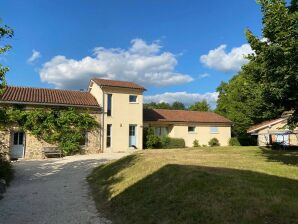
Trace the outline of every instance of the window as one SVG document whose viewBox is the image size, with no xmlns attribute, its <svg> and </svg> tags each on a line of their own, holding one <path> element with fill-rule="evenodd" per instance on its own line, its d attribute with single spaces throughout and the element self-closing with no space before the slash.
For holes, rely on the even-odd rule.
<svg viewBox="0 0 298 224">
<path fill-rule="evenodd" d="M 129 95 L 129 102 L 132 103 L 136 103 L 137 101 L 137 96 L 135 95 Z"/>
<path fill-rule="evenodd" d="M 218 132 L 218 127 L 210 127 L 211 134 L 217 134 Z"/>
<path fill-rule="evenodd" d="M 81 137 L 80 142 L 79 141 L 80 146 L 84 146 L 87 145 L 88 141 L 88 136 L 87 132 L 83 132 L 85 133 L 82 133 Z"/>
<path fill-rule="evenodd" d="M 188 132 L 193 133 L 195 132 L 195 126 L 188 126 Z"/>
<path fill-rule="evenodd" d="M 156 127 L 155 130 L 155 135 L 160 136 L 166 136 L 168 133 L 167 127 Z"/>
<path fill-rule="evenodd" d="M 109 124 L 107 126 L 107 131 L 106 135 L 107 133 L 106 145 L 107 149 L 109 147 L 111 147 L 111 133 L 112 129 L 111 131 L 112 126 L 113 125 Z"/>
<path fill-rule="evenodd" d="M 107 100 L 107 116 L 111 116 L 112 110 L 112 94 L 108 94 L 107 97 L 108 95 Z"/>
<path fill-rule="evenodd" d="M 13 140 L 13 144 L 16 145 L 23 145 L 24 143 L 24 133 L 22 132 L 16 132 L 15 134 L 14 132 Z"/>
</svg>

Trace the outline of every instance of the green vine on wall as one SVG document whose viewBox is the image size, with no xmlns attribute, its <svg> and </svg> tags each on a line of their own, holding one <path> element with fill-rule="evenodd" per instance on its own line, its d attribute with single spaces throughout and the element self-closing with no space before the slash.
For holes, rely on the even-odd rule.
<svg viewBox="0 0 298 224">
<path fill-rule="evenodd" d="M 33 135 L 39 139 L 51 144 L 57 144 L 62 151 L 67 155 L 77 153 L 80 149 L 80 143 L 83 137 L 85 139 L 85 133 L 96 129 L 99 125 L 95 118 L 89 114 L 73 108 L 59 109 L 39 108 L 30 110 L 26 110 L 22 108 L 8 108 L 0 111 L 0 123 L 5 127 L 12 127 L 17 125 L 25 131 L 29 131 Z"/>
</svg>

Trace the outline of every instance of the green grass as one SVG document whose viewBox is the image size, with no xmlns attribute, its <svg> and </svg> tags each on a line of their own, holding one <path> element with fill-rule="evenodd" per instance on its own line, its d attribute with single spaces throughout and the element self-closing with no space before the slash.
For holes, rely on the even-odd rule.
<svg viewBox="0 0 298 224">
<path fill-rule="evenodd" d="M 96 168 L 88 178 L 99 212 L 109 218 L 115 223 L 138 223 L 143 224 L 156 223 L 167 224 L 171 223 L 192 224 L 202 223 L 206 224 L 233 223 L 298 223 L 298 151 L 273 151 L 269 149 L 262 149 L 255 147 L 219 147 L 215 148 L 181 149 L 175 150 L 146 150 Z"/>
</svg>

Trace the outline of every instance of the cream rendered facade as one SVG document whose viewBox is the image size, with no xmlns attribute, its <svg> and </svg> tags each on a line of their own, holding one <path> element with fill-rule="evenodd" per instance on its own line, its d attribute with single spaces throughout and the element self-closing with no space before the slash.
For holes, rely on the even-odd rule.
<svg viewBox="0 0 298 224">
<path fill-rule="evenodd" d="M 100 86 L 91 80 L 89 87 L 89 91 L 96 99 L 102 110 L 101 117 L 101 122 L 102 152 L 112 152 L 129 151 L 135 149 L 143 149 L 143 90 L 118 87 L 106 86 Z M 108 115 L 108 95 L 111 95 L 111 116 Z M 136 96 L 136 102 L 130 102 L 130 96 Z M 136 147 L 130 146 L 130 141 L 134 137 L 134 141 L 133 145 Z M 108 136 L 110 138 L 110 146 L 107 142 Z M 108 135 L 108 124 L 110 127 L 109 136 Z"/>
<path fill-rule="evenodd" d="M 174 138 L 180 138 L 184 139 L 187 147 L 192 147 L 194 140 L 198 140 L 200 145 L 207 145 L 211 138 L 217 138 L 221 146 L 229 146 L 229 140 L 231 137 L 231 125 L 226 125 L 215 123 L 210 123 L 206 124 L 202 123 L 180 123 L 176 122 L 176 123 L 153 122 L 146 122 L 144 127 L 163 128 L 167 128 L 167 136 Z M 189 131 L 189 127 L 195 128 L 193 131 Z M 212 131 L 213 129 L 218 131 Z"/>
</svg>

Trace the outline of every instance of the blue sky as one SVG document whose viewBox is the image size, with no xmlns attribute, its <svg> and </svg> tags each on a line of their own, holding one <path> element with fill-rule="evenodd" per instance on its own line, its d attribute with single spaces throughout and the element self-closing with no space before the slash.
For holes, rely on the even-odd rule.
<svg viewBox="0 0 298 224">
<path fill-rule="evenodd" d="M 10 72 L 6 75 L 9 85 L 55 88 L 79 89 L 87 87 L 89 78 L 94 76 L 132 81 L 145 85 L 148 90 L 145 94 L 147 101 L 168 101 L 179 100 L 188 104 L 194 101 L 206 99 L 212 104 L 216 99 L 216 87 L 223 81 L 229 80 L 245 62 L 241 55 L 251 52 L 244 35 L 245 28 L 249 27 L 255 34 L 260 35 L 261 31 L 261 15 L 259 5 L 253 0 L 204 1 L 192 0 L 101 0 L 50 0 L 29 0 L 25 1 L 13 0 L 2 0 L 0 4 L 0 19 L 15 30 L 15 37 L 8 42 L 14 47 L 9 53 L 0 57 L 0 63 L 10 66 Z"/>
</svg>

